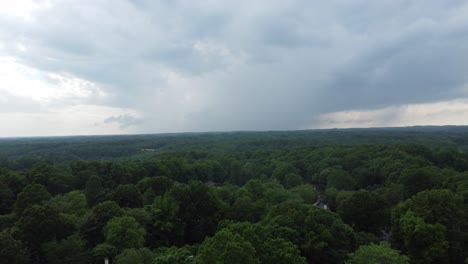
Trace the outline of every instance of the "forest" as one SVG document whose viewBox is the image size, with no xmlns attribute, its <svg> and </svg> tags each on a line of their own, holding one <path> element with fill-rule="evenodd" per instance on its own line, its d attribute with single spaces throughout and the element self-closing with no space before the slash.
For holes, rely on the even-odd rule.
<svg viewBox="0 0 468 264">
<path fill-rule="evenodd" d="M 112 263 L 174 264 L 205 263 L 279 263 L 342 263 L 353 264 L 376 263 L 417 264 L 442 263 L 468 263 L 468 127 L 411 127 L 403 128 L 315 130 L 270 132 L 194 133 L 147 135 L 32 138 L 0 138 L 0 263 L 103 263 L 106 258 Z"/>
</svg>

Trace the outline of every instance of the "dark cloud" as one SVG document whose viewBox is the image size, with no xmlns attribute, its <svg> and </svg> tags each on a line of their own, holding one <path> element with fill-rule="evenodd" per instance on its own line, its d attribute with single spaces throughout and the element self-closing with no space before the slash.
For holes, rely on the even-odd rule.
<svg viewBox="0 0 468 264">
<path fill-rule="evenodd" d="M 327 88 L 325 98 L 330 107 L 323 107 L 324 111 L 333 111 L 351 109 L 383 107 L 391 105 L 433 102 L 468 96 L 464 86 L 468 83 L 468 47 L 448 40 L 441 43 L 436 40 L 427 40 L 412 43 L 393 50 L 381 50 L 362 58 L 336 73 L 335 78 Z"/>
<path fill-rule="evenodd" d="M 108 96 L 98 104 L 135 110 L 142 115 L 139 119 L 124 115 L 111 117 L 105 121 L 138 127 L 143 132 L 262 129 L 295 129 L 309 126 L 319 115 L 335 111 L 372 109 L 418 103 L 425 103 L 466 97 L 468 62 L 468 6 L 465 1 L 411 1 L 397 0 L 369 1 L 365 0 L 316 2 L 312 1 L 175 1 L 125 0 L 70 1 L 51 1 L 51 6 L 34 13 L 31 21 L 8 18 L 0 19 L 0 54 L 17 58 L 20 62 L 42 71 L 75 76 L 96 83 Z M 18 50 L 18 44 L 24 45 L 27 50 Z"/>
</svg>

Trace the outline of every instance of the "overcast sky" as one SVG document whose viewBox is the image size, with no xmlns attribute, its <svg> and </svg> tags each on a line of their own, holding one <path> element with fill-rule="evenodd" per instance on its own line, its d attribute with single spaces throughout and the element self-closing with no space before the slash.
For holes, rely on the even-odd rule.
<svg viewBox="0 0 468 264">
<path fill-rule="evenodd" d="M 157 0 L 0 0 L 0 136 L 24 136 L 142 133 L 196 131 L 269 130 L 291 130 L 312 128 L 468 124 L 468 2 L 459 0 L 361 0 L 299 1 L 271 0 L 229 1 L 207 0 L 199 1 Z"/>
</svg>

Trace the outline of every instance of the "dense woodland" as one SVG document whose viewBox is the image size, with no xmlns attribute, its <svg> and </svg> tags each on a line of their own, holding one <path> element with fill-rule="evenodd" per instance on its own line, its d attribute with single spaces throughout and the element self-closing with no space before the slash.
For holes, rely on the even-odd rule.
<svg viewBox="0 0 468 264">
<path fill-rule="evenodd" d="M 103 263 L 106 257 L 113 263 L 240 263 L 353 263 L 468 263 L 468 127 L 425 127 L 425 128 L 332 130 L 277 132 L 254 132 L 87 137 L 0 139 L 0 263 Z"/>
</svg>

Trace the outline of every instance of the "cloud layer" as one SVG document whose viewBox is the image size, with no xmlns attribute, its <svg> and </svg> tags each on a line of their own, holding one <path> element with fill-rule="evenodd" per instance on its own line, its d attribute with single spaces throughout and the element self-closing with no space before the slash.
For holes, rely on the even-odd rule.
<svg viewBox="0 0 468 264">
<path fill-rule="evenodd" d="M 96 0 L 92 1 L 51 0 L 46 1 L 21 0 L 13 1 L 0 11 L 0 69 L 8 69 L 8 73 L 0 74 L 0 121 L 9 126 L 0 135 L 27 135 L 18 123 L 28 123 L 32 114 L 54 119 L 54 130 L 44 127 L 39 134 L 67 134 L 175 132 L 184 131 L 300 129 L 318 127 L 349 126 L 342 113 L 353 113 L 354 120 L 371 119 L 370 125 L 411 125 L 434 121 L 417 114 L 407 114 L 404 118 L 396 113 L 417 111 L 419 105 L 432 105 L 424 116 L 439 116 L 446 111 L 444 102 L 456 101 L 459 110 L 449 112 L 452 124 L 467 124 L 461 113 L 465 113 L 468 84 L 468 7 L 467 1 L 401 0 L 370 1 L 366 0 L 342 1 L 206 1 Z M 77 132 L 70 131 L 70 124 L 80 124 Z M 63 112 L 80 111 L 76 115 L 64 116 Z M 391 114 L 395 118 L 388 122 L 386 116 Z M 10 120 L 13 112 L 16 121 Z"/>
</svg>

